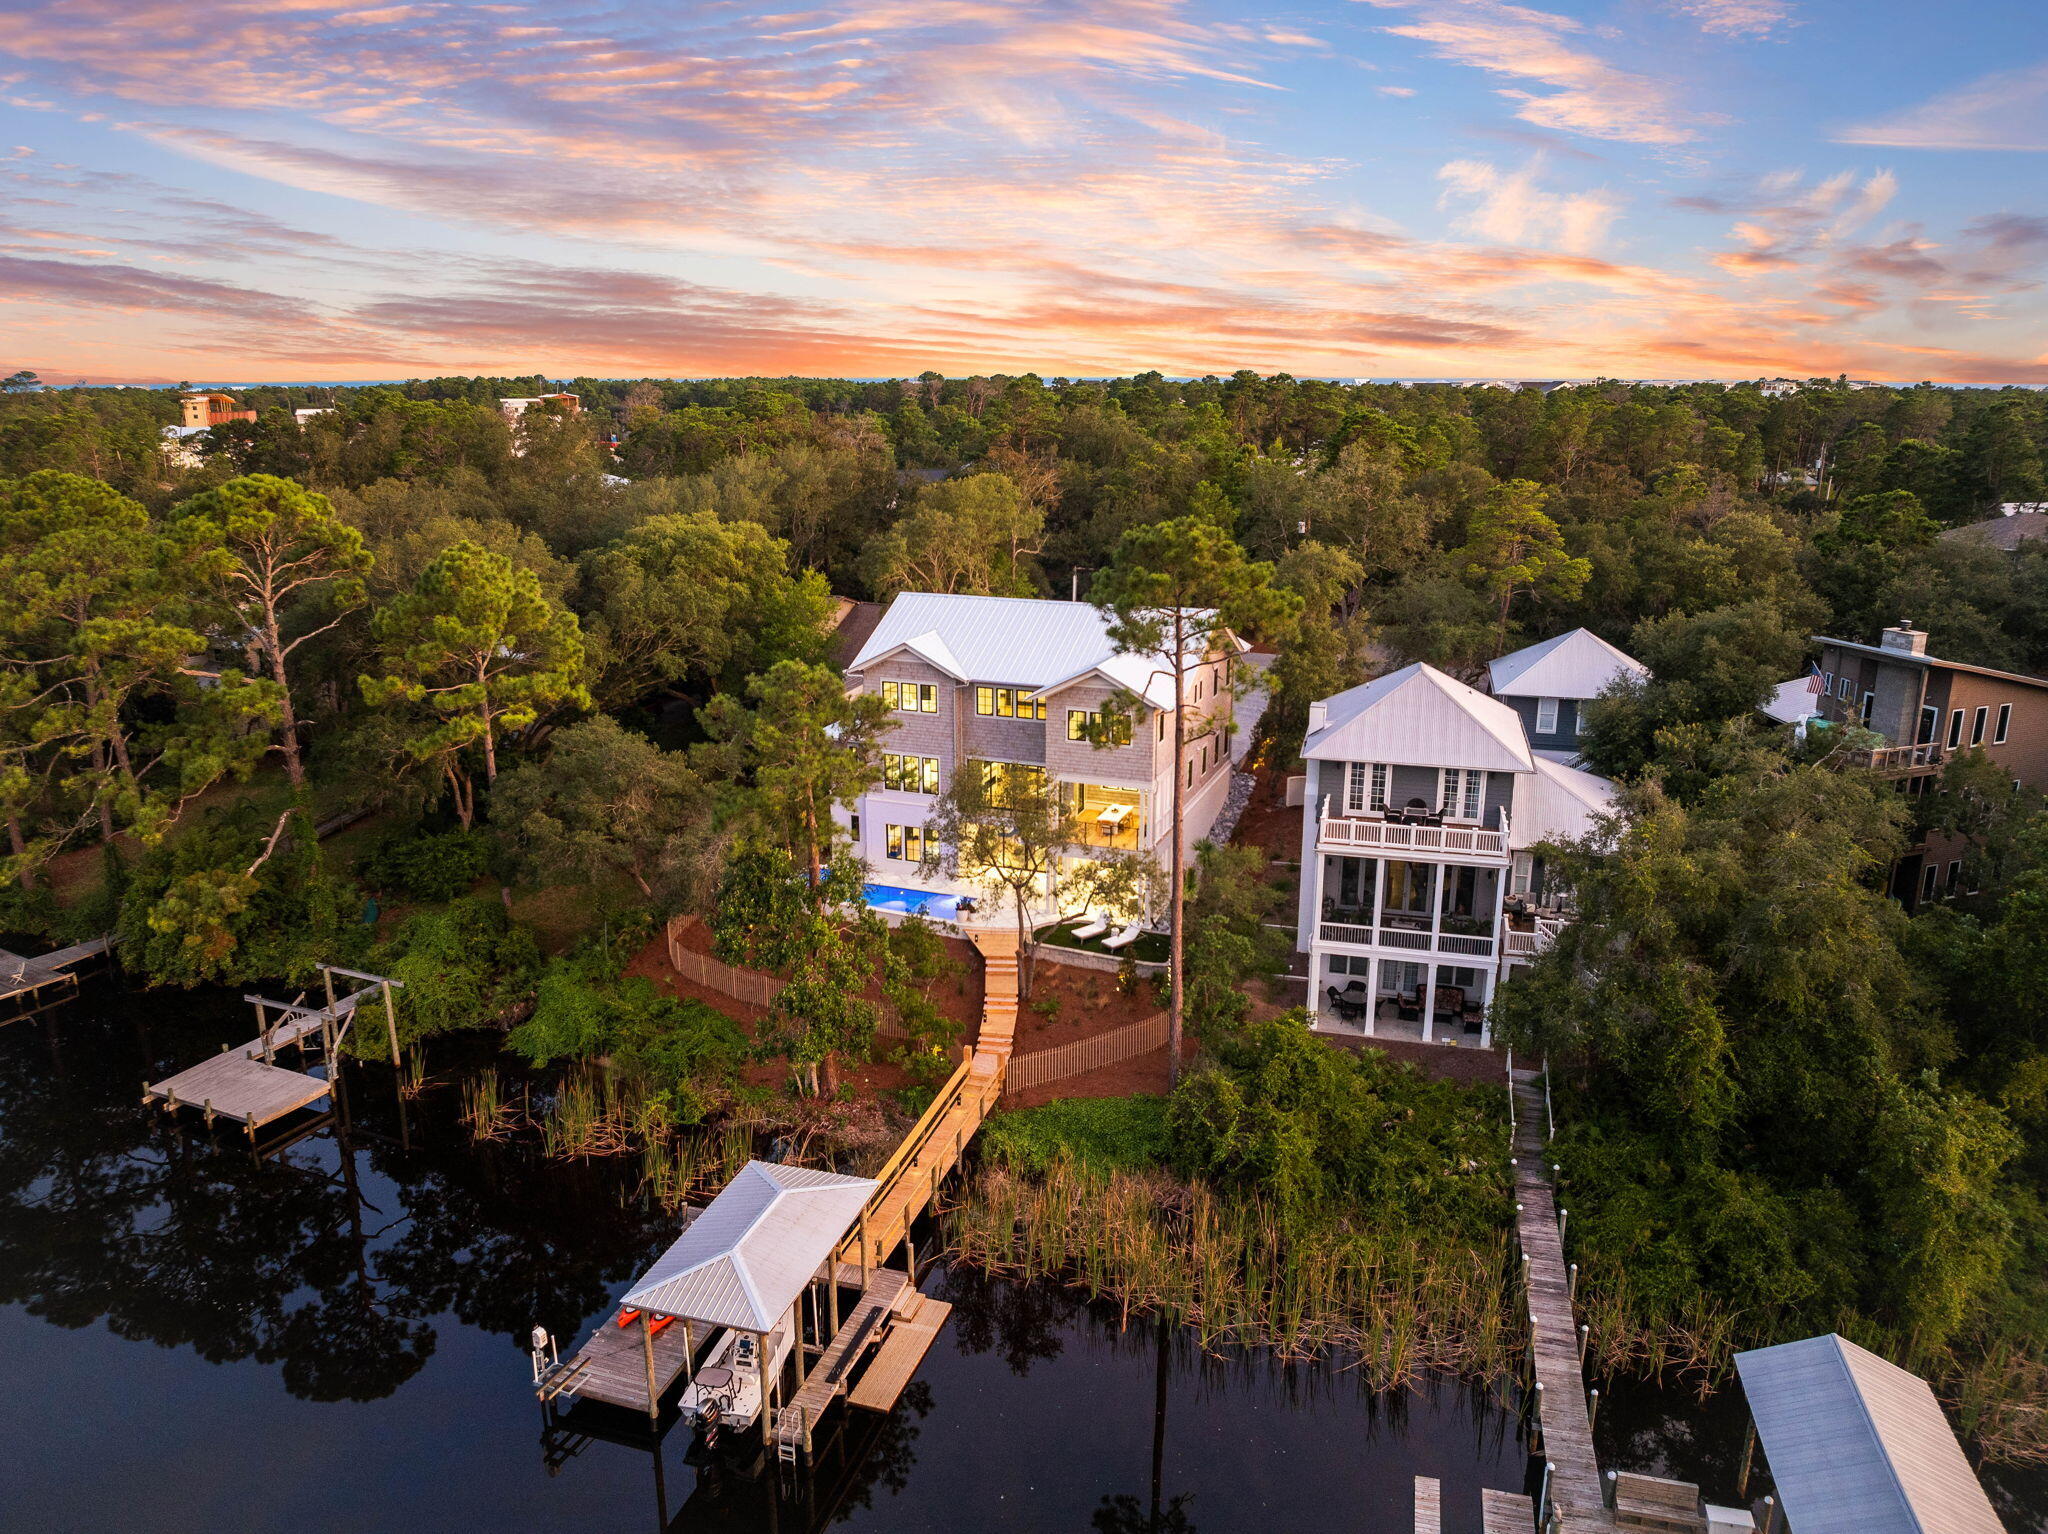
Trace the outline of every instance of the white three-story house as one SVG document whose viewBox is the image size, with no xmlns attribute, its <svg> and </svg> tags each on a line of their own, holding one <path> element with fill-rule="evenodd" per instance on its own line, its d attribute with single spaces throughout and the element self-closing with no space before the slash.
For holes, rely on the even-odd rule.
<svg viewBox="0 0 2048 1534">
<path fill-rule="evenodd" d="M 1303 755 L 1307 765 L 1298 946 L 1310 956 L 1310 1004 L 1322 1029 L 1490 1044 L 1489 1002 L 1509 965 L 1530 959 L 1566 916 L 1548 887 L 1537 844 L 1585 834 L 1612 797 L 1608 781 L 1536 754 L 1518 711 L 1424 664 L 1412 665 L 1312 705 Z"/>
</svg>

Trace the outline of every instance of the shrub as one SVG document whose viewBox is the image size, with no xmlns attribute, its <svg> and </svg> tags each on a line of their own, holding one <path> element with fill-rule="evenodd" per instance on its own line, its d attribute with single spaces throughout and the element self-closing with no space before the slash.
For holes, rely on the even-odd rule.
<svg viewBox="0 0 2048 1534">
<path fill-rule="evenodd" d="M 499 1023 L 531 995 L 540 967 L 540 955 L 530 931 L 513 923 L 499 901 L 472 897 L 408 916 L 393 938 L 371 953 L 369 968 L 404 983 L 396 993 L 401 1043 L 439 1033 Z M 350 1047 L 365 1058 L 383 1059 L 388 1047 L 382 1028 L 359 1027 L 350 1036 Z"/>
<path fill-rule="evenodd" d="M 482 831 L 457 829 L 427 833 L 416 828 L 386 834 L 356 863 L 358 879 L 374 891 L 403 894 L 421 902 L 444 902 L 464 894 L 488 870 L 492 849 L 490 838 Z"/>
<path fill-rule="evenodd" d="M 997 1114 L 983 1129 L 984 1151 L 1015 1170 L 1038 1174 L 1064 1155 L 1097 1170 L 1141 1169 L 1162 1163 L 1171 1147 L 1166 1125 L 1166 1099 L 1154 1096 L 1063 1100 L 1034 1109 Z"/>
</svg>

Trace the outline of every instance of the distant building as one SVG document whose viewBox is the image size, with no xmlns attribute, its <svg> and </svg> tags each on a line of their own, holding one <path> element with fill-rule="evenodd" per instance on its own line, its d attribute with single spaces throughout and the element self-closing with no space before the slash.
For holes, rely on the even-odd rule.
<svg viewBox="0 0 2048 1534">
<path fill-rule="evenodd" d="M 1583 732 L 1583 707 L 1620 677 L 1648 678 L 1649 668 L 1583 627 L 1500 657 L 1489 664 L 1489 691 L 1520 715 L 1532 749 L 1564 760 L 1576 759 L 1579 737 Z"/>
<path fill-rule="evenodd" d="M 161 430 L 162 450 L 166 464 L 178 468 L 198 468 L 205 462 L 195 440 L 211 428 L 200 426 L 166 425 Z"/>
<path fill-rule="evenodd" d="M 2000 506 L 1998 515 L 1981 521 L 1945 530 L 1939 535 L 1944 541 L 1962 544 L 1977 544 L 2013 553 L 2024 543 L 2048 537 L 2048 502 L 2011 502 Z"/>
<path fill-rule="evenodd" d="M 253 410 L 240 409 L 235 398 L 229 394 L 214 392 L 192 392 L 181 395 L 181 425 L 195 430 L 203 430 L 232 421 L 256 421 L 257 413 Z"/>
<path fill-rule="evenodd" d="M 572 415 L 581 413 L 580 397 L 573 393 L 562 392 L 533 397 L 499 398 L 498 403 L 501 411 L 507 420 L 516 423 L 531 407 L 545 403 L 560 405 L 564 412 Z"/>
<path fill-rule="evenodd" d="M 1856 762 L 1895 778 L 1910 796 L 1929 792 L 1949 758 L 1964 750 L 1980 750 L 2020 784 L 2048 791 L 2048 679 L 1942 660 L 1927 653 L 1927 634 L 1903 619 L 1874 645 L 1814 635 L 1821 649 L 1822 693 L 1814 711 L 1832 725 L 1859 725 L 1876 733 L 1886 743 L 1863 754 Z M 1959 892 L 1966 838 L 1934 834 L 1908 851 L 1894 866 L 1891 892 L 1910 907 L 1942 894 Z"/>
<path fill-rule="evenodd" d="M 336 413 L 334 407 L 296 408 L 293 413 L 296 424 L 302 428 L 311 420 L 317 417 Z"/>
<path fill-rule="evenodd" d="M 1759 392 L 1767 397 L 1781 397 L 1799 392 L 1801 385 L 1796 381 L 1780 377 L 1762 381 L 1758 385 Z"/>
<path fill-rule="evenodd" d="M 1522 380 L 1515 386 L 1521 390 L 1537 392 L 1547 395 L 1559 389 L 1576 386 L 1573 380 Z"/>
</svg>

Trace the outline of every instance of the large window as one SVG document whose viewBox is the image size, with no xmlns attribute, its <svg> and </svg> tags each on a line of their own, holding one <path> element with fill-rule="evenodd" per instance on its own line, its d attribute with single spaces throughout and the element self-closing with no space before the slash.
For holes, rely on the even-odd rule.
<svg viewBox="0 0 2048 1534">
<path fill-rule="evenodd" d="M 1363 813 L 1367 811 L 1381 811 L 1385 810 L 1389 768 L 1385 763 L 1370 764 L 1354 762 L 1347 765 L 1345 800 L 1345 813 Z"/>
<path fill-rule="evenodd" d="M 2012 705 L 2008 703 L 1999 705 L 1993 739 L 1994 744 L 2004 743 L 2007 738 Z"/>
<path fill-rule="evenodd" d="M 883 782 L 887 789 L 935 794 L 939 791 L 939 762 L 937 758 L 908 755 L 883 754 Z"/>
<path fill-rule="evenodd" d="M 1096 710 L 1070 710 L 1067 715 L 1067 739 L 1071 741 L 1093 740 L 1103 729 L 1102 714 Z M 1111 729 L 1109 743 L 1116 746 L 1129 745 L 1132 739 L 1131 721 L 1127 714 L 1114 719 Z"/>
<path fill-rule="evenodd" d="M 1966 710 L 1958 708 L 1950 711 L 1946 745 L 1948 749 L 1953 750 L 1960 748 Z"/>
<path fill-rule="evenodd" d="M 1536 732 L 1540 734 L 1555 734 L 1558 727 L 1559 699 L 1551 697 L 1543 697 L 1538 700 L 1536 716 Z"/>
<path fill-rule="evenodd" d="M 885 855 L 888 859 L 910 862 L 921 862 L 925 854 L 925 832 L 923 826 L 887 824 L 885 828 Z"/>
<path fill-rule="evenodd" d="M 1983 741 L 1986 731 L 1988 719 L 1988 706 L 1978 706 L 1974 711 L 1970 740 L 1972 746 L 1980 745 Z"/>
<path fill-rule="evenodd" d="M 1001 806 L 1011 802 L 1013 790 L 1021 789 L 1027 792 L 1042 790 L 1045 779 L 1045 769 L 1039 765 L 976 759 L 969 765 L 978 772 L 982 791 L 989 804 Z"/>
<path fill-rule="evenodd" d="M 1479 820 L 1481 813 L 1485 774 L 1478 769 L 1443 769 L 1440 802 L 1443 813 L 1450 817 L 1469 820 Z"/>
<path fill-rule="evenodd" d="M 1043 720 L 1047 718 L 1047 706 L 1044 700 L 1026 690 L 1007 687 L 977 686 L 975 690 L 975 708 L 977 715 L 989 717 L 1034 719 Z"/>
<path fill-rule="evenodd" d="M 933 714 L 937 712 L 937 685 L 906 682 L 883 681 L 880 688 L 882 700 L 886 707 L 903 711 Z"/>
<path fill-rule="evenodd" d="M 1385 864 L 1385 882 L 1383 910 L 1427 919 L 1430 914 L 1433 865 L 1427 863 L 1391 860 Z"/>
</svg>

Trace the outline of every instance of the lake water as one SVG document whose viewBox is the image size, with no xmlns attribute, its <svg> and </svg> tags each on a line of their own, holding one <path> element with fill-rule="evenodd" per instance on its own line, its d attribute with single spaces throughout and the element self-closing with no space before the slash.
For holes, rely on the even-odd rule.
<svg viewBox="0 0 2048 1534">
<path fill-rule="evenodd" d="M 1282 1366 L 1258 1356 L 1217 1361 L 1148 1322 L 1131 1327 L 1065 1293 L 935 1269 L 923 1281 L 958 1307 L 903 1402 L 888 1418 L 836 1408 L 814 1472 L 782 1481 L 738 1461 L 695 1465 L 685 1430 L 653 1443 L 637 1419 L 581 1408 L 550 1422 L 532 1396 L 525 1337 L 536 1322 L 575 1340 L 675 1233 L 673 1218 L 635 1198 L 628 1164 L 547 1162 L 524 1145 L 474 1145 L 445 1084 L 400 1108 L 388 1070 L 349 1071 L 349 1128 L 332 1127 L 259 1164 L 231 1125 L 210 1139 L 194 1118 L 140 1106 L 141 1086 L 250 1035 L 249 1012 L 232 996 L 129 995 L 95 982 L 78 1003 L 0 1029 L 0 1353 L 9 1365 L 8 1526 L 42 1531 L 623 1530 L 1081 1531 L 1323 1529 L 1409 1534 L 1414 1475 L 1443 1481 L 1449 1534 L 1477 1534 L 1480 1486 L 1524 1490 L 1527 1467 L 1514 1412 L 1494 1393 L 1448 1380 L 1418 1391 L 1370 1394 L 1340 1364 Z M 1738 1402 L 1611 1386 L 1600 1437 L 1632 1466 L 1688 1475 L 1731 1501 L 1743 1426 Z M 2010 1527 L 2041 1531 L 2041 1486 L 2019 1482 Z M 464 1045 L 443 1043 L 434 1063 L 454 1065 Z"/>
</svg>

